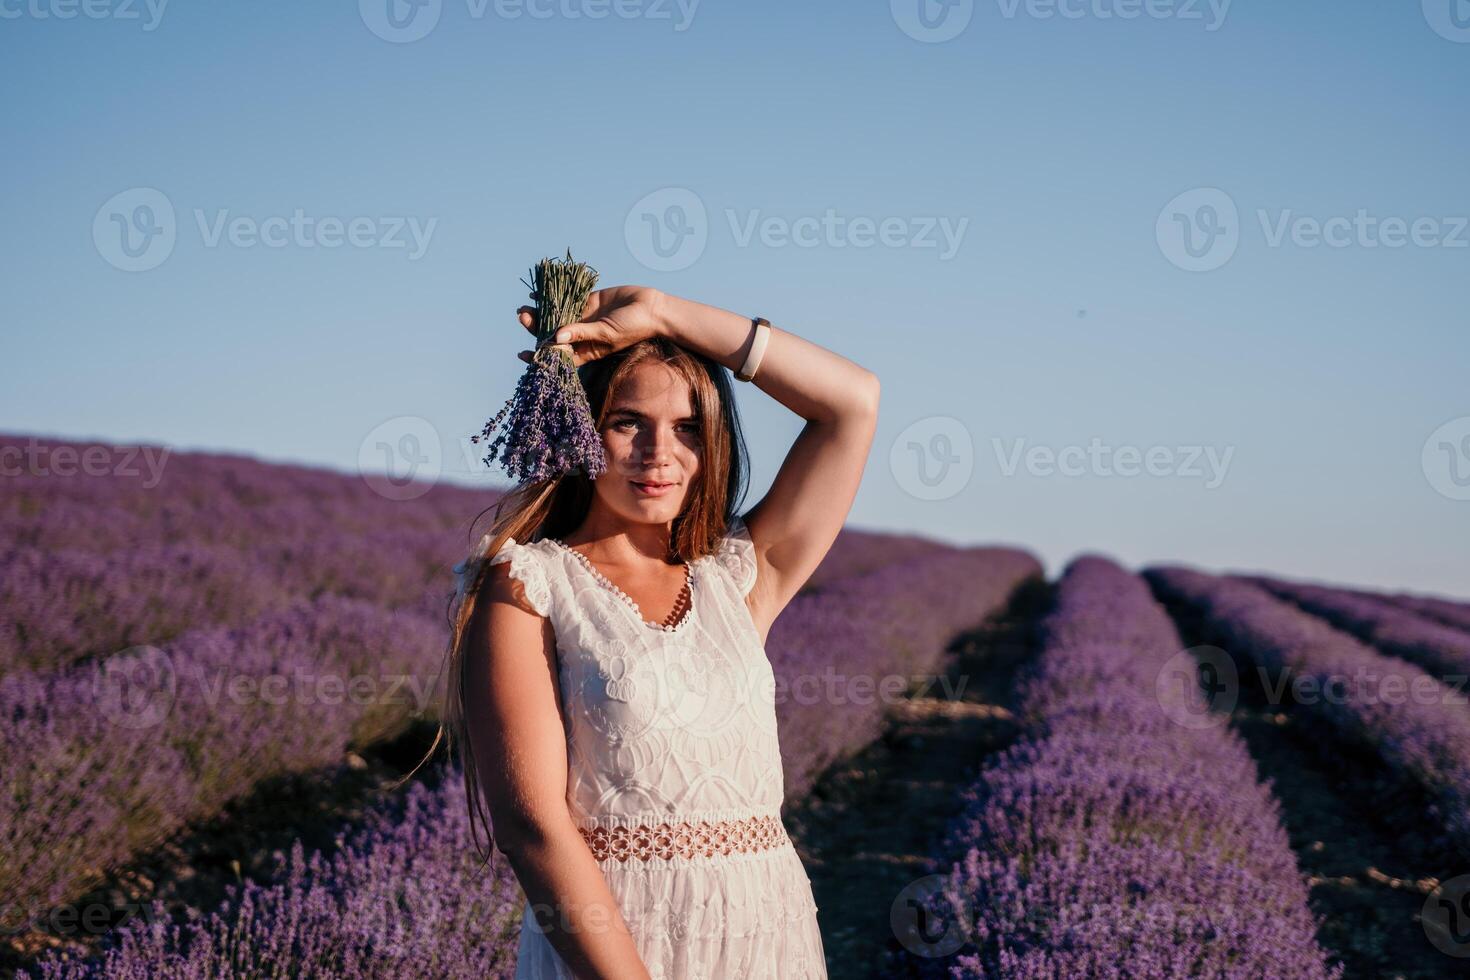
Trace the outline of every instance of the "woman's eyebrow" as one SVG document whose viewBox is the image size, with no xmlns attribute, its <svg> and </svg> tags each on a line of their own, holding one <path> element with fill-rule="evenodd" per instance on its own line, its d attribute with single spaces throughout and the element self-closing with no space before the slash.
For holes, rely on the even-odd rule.
<svg viewBox="0 0 1470 980">
<path fill-rule="evenodd" d="M 640 420 L 646 420 L 650 417 L 636 409 L 628 408 L 616 408 L 611 411 L 611 415 L 624 415 L 631 416 Z M 694 415 L 685 415 L 675 421 L 698 421 L 698 417 Z"/>
</svg>

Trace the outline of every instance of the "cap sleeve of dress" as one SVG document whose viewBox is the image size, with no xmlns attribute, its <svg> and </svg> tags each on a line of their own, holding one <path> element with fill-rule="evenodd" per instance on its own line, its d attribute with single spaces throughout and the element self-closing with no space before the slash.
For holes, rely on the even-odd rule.
<svg viewBox="0 0 1470 980">
<path fill-rule="evenodd" d="M 539 616 L 548 616 L 551 606 L 551 594 L 548 576 L 539 555 L 529 546 L 518 543 L 512 537 L 506 539 L 500 550 L 489 560 L 491 564 L 510 562 L 509 575 L 521 583 L 528 601 Z M 488 533 L 481 538 L 471 555 L 454 568 L 458 583 L 458 600 L 462 602 L 466 591 L 477 573 L 480 565 L 486 560 L 492 540 Z"/>
<path fill-rule="evenodd" d="M 730 576 L 742 597 L 748 595 L 755 582 L 757 569 L 754 545 L 745 521 L 737 514 L 729 523 L 725 534 L 714 556 L 715 561 Z"/>
</svg>

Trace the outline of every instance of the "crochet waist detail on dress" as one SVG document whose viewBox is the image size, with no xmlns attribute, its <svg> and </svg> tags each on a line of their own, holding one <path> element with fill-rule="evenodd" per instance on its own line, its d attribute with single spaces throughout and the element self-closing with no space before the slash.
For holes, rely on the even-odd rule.
<svg viewBox="0 0 1470 980">
<path fill-rule="evenodd" d="M 615 858 L 619 861 L 723 856 L 772 850 L 787 844 L 788 837 L 778 812 L 732 814 L 727 811 L 707 811 L 693 814 L 653 814 L 597 820 L 593 825 L 577 828 L 598 861 Z"/>
</svg>

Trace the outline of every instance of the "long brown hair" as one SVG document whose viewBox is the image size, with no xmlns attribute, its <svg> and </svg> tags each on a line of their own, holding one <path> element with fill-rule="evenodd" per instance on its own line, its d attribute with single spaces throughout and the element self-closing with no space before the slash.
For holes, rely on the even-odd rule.
<svg viewBox="0 0 1470 980">
<path fill-rule="evenodd" d="M 586 363 L 578 369 L 597 430 L 601 432 L 621 384 L 638 365 L 649 362 L 665 364 L 689 385 L 692 407 L 700 431 L 701 467 L 682 512 L 672 523 L 670 559 L 692 561 L 714 551 L 736 512 L 748 479 L 748 458 L 728 372 L 721 364 L 657 336 Z M 433 756 L 441 741 L 459 755 L 469 809 L 471 835 L 483 863 L 493 857 L 493 832 L 478 777 L 479 773 L 466 727 L 465 635 L 492 557 L 510 537 L 521 545 L 548 537 L 567 537 L 584 521 L 595 493 L 591 480 L 580 471 L 551 479 L 524 483 L 509 491 L 495 503 L 487 556 L 474 570 L 458 608 L 451 597 L 447 611 L 450 633 L 444 675 L 447 679 L 436 736 L 423 758 L 398 784 L 405 781 Z M 486 827 L 487 845 L 480 851 L 476 822 Z M 474 526 L 489 508 L 471 522 L 470 537 L 474 540 Z"/>
</svg>

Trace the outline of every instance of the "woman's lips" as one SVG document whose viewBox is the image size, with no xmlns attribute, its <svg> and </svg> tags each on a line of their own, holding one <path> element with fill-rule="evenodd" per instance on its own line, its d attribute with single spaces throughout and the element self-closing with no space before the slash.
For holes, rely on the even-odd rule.
<svg viewBox="0 0 1470 980">
<path fill-rule="evenodd" d="M 665 483 L 630 481 L 640 496 L 655 497 L 664 495 L 672 490 L 675 484 L 671 482 Z"/>
</svg>

